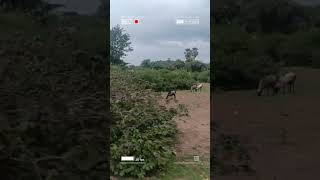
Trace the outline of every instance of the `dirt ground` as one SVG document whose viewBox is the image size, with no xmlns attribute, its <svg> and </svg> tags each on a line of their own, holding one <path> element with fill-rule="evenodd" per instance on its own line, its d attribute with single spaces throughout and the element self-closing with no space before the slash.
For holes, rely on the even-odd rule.
<svg viewBox="0 0 320 180">
<path fill-rule="evenodd" d="M 215 179 L 224 180 L 258 180 L 298 180 L 319 179 L 320 155 L 320 115 L 320 109 L 319 105 L 320 99 L 320 70 L 300 68 L 289 69 L 297 74 L 296 88 L 296 92 L 292 94 L 278 95 L 273 97 L 269 96 L 258 97 L 254 91 L 238 91 L 222 93 L 215 93 L 213 99 L 214 115 L 213 119 L 219 126 L 220 130 L 226 133 L 236 134 L 240 136 L 240 141 L 249 151 L 252 161 L 252 166 L 256 173 L 254 176 L 231 176 L 215 177 Z"/>
<path fill-rule="evenodd" d="M 182 157 L 189 156 L 198 155 L 203 158 L 209 158 L 210 154 L 210 88 L 209 84 L 205 84 L 201 92 L 190 92 L 190 90 L 181 91 L 177 91 L 177 96 L 175 102 L 173 99 L 166 103 L 166 107 L 176 107 L 180 104 L 183 104 L 187 107 L 189 116 L 176 117 L 175 120 L 177 124 L 178 131 L 177 142 L 175 149 L 177 153 L 177 157 Z"/>
</svg>

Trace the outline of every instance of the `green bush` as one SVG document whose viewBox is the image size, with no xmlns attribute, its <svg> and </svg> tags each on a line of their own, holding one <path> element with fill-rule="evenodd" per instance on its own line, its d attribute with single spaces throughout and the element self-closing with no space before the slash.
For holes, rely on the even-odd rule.
<svg viewBox="0 0 320 180">
<path fill-rule="evenodd" d="M 132 176 L 141 178 L 149 175 L 164 167 L 173 160 L 174 156 L 172 145 L 176 131 L 176 127 L 172 118 L 176 115 L 177 111 L 168 111 L 157 103 L 158 94 L 149 89 L 147 83 L 136 78 L 134 73 L 121 69 L 118 67 L 111 67 L 111 112 L 113 118 L 111 132 L 111 169 L 114 174 L 120 176 Z M 119 158 L 124 155 L 130 155 L 142 158 L 145 160 L 145 164 L 121 164 Z M 149 72 L 151 70 L 144 70 L 145 72 Z"/>
<path fill-rule="evenodd" d="M 201 73 L 197 74 L 197 81 L 201 82 L 205 82 L 209 83 L 210 81 L 210 71 L 202 71 L 204 72 L 199 72 Z"/>
<path fill-rule="evenodd" d="M 207 64 L 204 63 L 199 61 L 192 61 L 190 62 L 186 62 L 185 67 L 186 70 L 193 72 L 201 72 L 207 69 Z"/>
<path fill-rule="evenodd" d="M 107 179 L 106 164 L 109 163 L 107 150 L 109 135 L 108 131 L 109 115 L 107 110 L 106 83 L 108 79 L 107 72 L 108 67 L 106 61 L 98 56 L 99 52 L 93 46 L 89 52 L 82 44 L 96 44 L 84 41 L 73 47 L 74 37 L 70 36 L 62 36 L 54 31 L 63 24 L 50 24 L 50 28 L 46 26 L 34 27 L 31 19 L 19 14 L 4 14 L 0 13 L 1 25 L 0 42 L 1 77 L 0 86 L 0 123 L 3 125 L 0 130 L 1 158 L 1 164 L 2 170 L 0 174 L 1 179 L 11 180 L 22 179 Z M 92 24 L 91 28 L 96 29 L 97 32 L 102 32 L 105 26 L 97 24 Z M 87 56 L 71 56 L 71 52 L 81 52 Z M 72 26 L 77 22 L 73 21 L 65 25 Z M 84 28 L 89 25 L 83 24 Z M 61 44 L 67 45 L 62 48 Z"/>
<path fill-rule="evenodd" d="M 164 69 L 156 70 L 154 69 L 142 68 L 140 69 L 136 69 L 134 74 L 139 78 L 152 84 L 153 89 L 157 91 L 166 91 L 174 89 L 175 90 L 183 90 L 190 89 L 191 85 L 196 82 L 196 79 L 192 73 L 185 70 L 178 70 L 172 71 Z"/>
<path fill-rule="evenodd" d="M 226 90 L 239 89 L 248 89 L 255 88 L 258 82 L 261 77 L 267 74 L 277 73 L 279 68 L 277 64 L 273 63 L 270 57 L 266 56 L 259 57 L 253 58 L 248 56 L 244 53 L 239 53 L 232 56 L 225 55 L 223 59 L 215 60 L 215 67 L 216 67 L 214 75 L 215 75 L 215 85 L 221 88 Z"/>
</svg>

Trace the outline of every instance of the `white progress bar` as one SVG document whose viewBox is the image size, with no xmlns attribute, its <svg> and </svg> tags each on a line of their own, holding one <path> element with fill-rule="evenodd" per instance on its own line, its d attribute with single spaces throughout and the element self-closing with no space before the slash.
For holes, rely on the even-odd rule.
<svg viewBox="0 0 320 180">
<path fill-rule="evenodd" d="M 121 156 L 121 161 L 134 161 L 134 156 Z"/>
</svg>

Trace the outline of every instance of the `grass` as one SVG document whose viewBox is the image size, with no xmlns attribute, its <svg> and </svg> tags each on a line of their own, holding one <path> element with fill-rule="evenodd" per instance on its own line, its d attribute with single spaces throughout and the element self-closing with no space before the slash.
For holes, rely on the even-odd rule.
<svg viewBox="0 0 320 180">
<path fill-rule="evenodd" d="M 210 84 L 208 83 L 202 83 L 203 85 L 202 92 L 210 92 Z"/>
<path fill-rule="evenodd" d="M 174 163 L 174 162 L 168 166 L 165 170 L 158 175 L 155 179 L 168 180 L 176 179 L 177 180 L 199 180 L 210 179 L 210 167 L 209 158 L 207 157 L 200 157 L 200 161 L 196 163 L 190 164 L 179 164 L 180 161 L 181 162 L 194 162 L 194 157 L 190 155 L 190 156 L 177 157 L 176 160 L 178 163 Z"/>
<path fill-rule="evenodd" d="M 207 163 L 200 162 L 199 164 L 177 164 L 173 163 L 170 165 L 169 165 L 167 170 L 161 173 L 161 175 L 156 179 L 169 180 L 175 179 L 192 180 L 198 180 L 209 179 L 210 177 L 210 165 Z"/>
<path fill-rule="evenodd" d="M 144 178 L 142 179 L 153 180 L 201 180 L 210 179 L 210 164 L 207 157 L 202 162 L 200 158 L 200 161 L 198 163 L 190 164 L 181 164 L 173 162 L 166 167 L 168 168 L 165 169 L 157 175 L 152 177 Z M 186 157 L 181 157 L 176 159 L 176 162 L 193 162 L 193 156 L 184 156 Z M 123 178 L 119 177 L 115 178 L 115 177 L 112 179 L 121 180 L 131 180 L 134 178 Z"/>
</svg>

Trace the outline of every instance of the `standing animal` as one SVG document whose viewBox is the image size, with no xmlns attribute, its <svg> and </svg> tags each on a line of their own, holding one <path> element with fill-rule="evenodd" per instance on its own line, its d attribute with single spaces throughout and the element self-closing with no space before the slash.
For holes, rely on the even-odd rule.
<svg viewBox="0 0 320 180">
<path fill-rule="evenodd" d="M 174 99 L 176 99 L 176 91 L 172 90 L 173 91 L 169 91 L 166 97 L 167 100 L 169 98 L 167 97 L 174 96 Z"/>
<path fill-rule="evenodd" d="M 289 72 L 287 73 L 281 77 L 280 78 L 278 82 L 276 83 L 276 87 L 275 85 L 277 91 L 282 90 L 283 93 L 285 93 L 287 88 L 289 93 L 292 92 L 296 91 L 295 90 L 295 88 L 296 74 L 292 72 Z"/>
<path fill-rule="evenodd" d="M 200 90 L 201 92 L 203 85 L 201 83 L 199 84 L 195 84 L 191 86 L 191 92 Z"/>
<path fill-rule="evenodd" d="M 267 96 L 270 92 L 270 90 L 273 90 L 273 94 L 271 95 L 273 95 L 277 92 L 275 87 L 278 79 L 279 78 L 275 75 L 268 75 L 266 76 L 259 81 L 259 83 L 257 91 L 257 95 L 260 96 L 261 96 L 264 91 L 265 89 L 266 91 Z"/>
<path fill-rule="evenodd" d="M 196 89 L 197 85 L 195 84 L 194 83 L 191 87 L 190 91 L 192 92 Z"/>
</svg>

